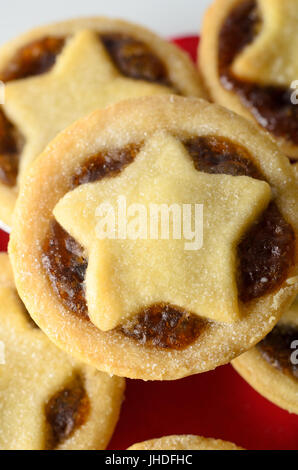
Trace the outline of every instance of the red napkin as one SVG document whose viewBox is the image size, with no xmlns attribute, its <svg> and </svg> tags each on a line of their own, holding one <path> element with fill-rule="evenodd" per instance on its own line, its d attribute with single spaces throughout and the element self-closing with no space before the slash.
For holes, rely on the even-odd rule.
<svg viewBox="0 0 298 470">
<path fill-rule="evenodd" d="M 7 247 L 9 238 L 9 235 L 5 233 L 5 232 L 0 229 L 0 252 L 5 251 L 7 251 Z"/>
<path fill-rule="evenodd" d="M 134 443 L 171 434 L 193 434 L 229 440 L 249 450 L 260 449 L 271 450 L 298 450 L 298 416 L 292 415 L 272 404 L 256 392 L 228 365 L 207 373 L 172 382 L 146 382 L 135 380 L 127 380 L 126 398 L 123 405 L 119 422 L 109 448 L 115 450 L 125 449 Z M 198 37 L 183 37 L 173 41 L 188 52 L 195 61 L 198 42 Z M 4 251 L 7 246 L 8 237 L 5 233 L 0 231 L 0 250 Z"/>
</svg>

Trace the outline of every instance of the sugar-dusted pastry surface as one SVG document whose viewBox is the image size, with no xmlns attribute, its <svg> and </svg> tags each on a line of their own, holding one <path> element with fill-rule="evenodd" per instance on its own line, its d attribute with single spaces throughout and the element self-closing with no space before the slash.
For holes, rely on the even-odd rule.
<svg viewBox="0 0 298 470">
<path fill-rule="evenodd" d="M 0 284 L 0 340 L 3 344 L 4 360 L 0 365 L 0 449 L 5 450 L 84 449 L 104 449 L 109 441 L 118 417 L 124 386 L 124 379 L 113 378 L 92 368 L 81 364 L 57 348 L 36 325 L 26 311 L 15 290 L 7 254 L 0 254 L 1 271 Z"/>
<path fill-rule="evenodd" d="M 141 443 L 135 444 L 128 449 L 129 450 L 137 451 L 144 450 L 213 450 L 243 450 L 232 443 L 220 440 L 208 438 L 201 437 L 192 435 L 174 435 L 172 436 L 168 436 L 157 439 L 149 440 Z"/>
</svg>

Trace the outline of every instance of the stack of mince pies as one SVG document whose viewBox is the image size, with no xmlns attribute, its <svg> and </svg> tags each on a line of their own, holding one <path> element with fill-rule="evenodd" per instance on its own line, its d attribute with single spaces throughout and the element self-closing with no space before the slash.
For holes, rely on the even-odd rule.
<svg viewBox="0 0 298 470">
<path fill-rule="evenodd" d="M 78 19 L 35 29 L 0 48 L 0 80 L 5 83 L 5 102 L 0 108 L 0 221 L 11 230 L 8 254 L 0 254 L 0 339 L 4 355 L 0 370 L 0 449 L 105 449 L 116 425 L 124 392 L 124 378 L 148 380 L 173 380 L 209 371 L 229 362 L 258 392 L 289 412 L 298 413 L 298 314 L 298 240 L 298 106 L 294 104 L 292 84 L 298 77 L 298 63 L 295 48 L 298 43 L 298 1 L 290 0 L 215 0 L 205 15 L 199 51 L 199 71 L 183 51 L 140 26 L 107 18 Z M 188 435 L 162 437 L 131 446 L 130 450 L 238 450 L 232 443 Z M 168 209 L 168 236 L 164 236 L 158 219 L 155 232 L 147 225 L 152 208 Z M 119 214 L 112 211 L 124 202 L 131 219 L 125 227 Z M 199 239 L 194 243 L 184 237 L 186 225 Z M 128 237 L 128 225 L 137 235 Z"/>
</svg>

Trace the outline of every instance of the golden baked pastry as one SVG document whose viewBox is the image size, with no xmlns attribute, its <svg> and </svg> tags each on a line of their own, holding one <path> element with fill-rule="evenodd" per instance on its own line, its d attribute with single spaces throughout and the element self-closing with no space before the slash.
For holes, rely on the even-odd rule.
<svg viewBox="0 0 298 470">
<path fill-rule="evenodd" d="M 200 63 L 205 82 L 212 98 L 216 102 L 256 122 L 270 133 L 287 156 L 298 160 L 298 108 L 295 97 L 297 93 L 298 65 L 297 53 L 298 45 L 298 0 L 215 0 L 207 12 L 203 24 L 202 39 L 200 45 Z"/>
<path fill-rule="evenodd" d="M 33 321 L 17 295 L 7 254 L 1 253 L 0 258 L 0 345 L 0 450 L 80 450 L 105 449 L 112 434 L 118 418 L 124 390 L 124 379 L 111 377 L 88 366 L 81 364 L 54 346 Z"/>
<path fill-rule="evenodd" d="M 298 297 L 294 303 L 288 311 L 281 319 L 277 326 L 254 348 L 240 356 L 232 362 L 233 366 L 246 381 L 261 394 L 276 405 L 289 411 L 289 412 L 298 414 Z"/>
<path fill-rule="evenodd" d="M 168 436 L 157 439 L 149 440 L 141 443 L 135 444 L 126 450 L 139 451 L 143 450 L 147 451 L 156 450 L 244 450 L 238 447 L 233 443 L 216 439 L 206 438 L 198 436 L 190 435 L 175 435 L 171 436 Z"/>
<path fill-rule="evenodd" d="M 73 125 L 54 140 L 34 164 L 25 180 L 18 200 L 9 248 L 19 293 L 33 318 L 55 343 L 81 360 L 109 373 L 127 377 L 157 380 L 178 378 L 212 369 L 231 360 L 260 341 L 274 326 L 293 300 L 298 290 L 297 263 L 297 193 L 294 174 L 288 159 L 281 154 L 275 144 L 252 124 L 231 112 L 202 100 L 172 96 L 159 96 L 126 101 L 95 113 Z M 183 218 L 183 233 L 174 232 L 174 222 L 169 222 L 169 233 L 154 230 L 154 222 L 165 220 L 154 216 L 154 210 L 165 206 L 170 210 L 175 207 Z M 104 214 L 103 209 L 114 210 L 125 198 L 128 215 L 132 210 L 146 216 L 142 219 L 132 217 L 126 235 L 117 214 L 109 232 L 102 234 L 100 224 L 113 222 L 113 213 Z M 140 230 L 135 239 L 129 235 L 131 228 L 142 224 L 152 209 L 154 218 L 146 234 Z M 203 243 L 190 248 L 187 226 L 191 224 L 197 236 L 203 228 Z M 203 222 L 194 210 L 203 204 Z"/>
<path fill-rule="evenodd" d="M 6 84 L 5 103 L 0 109 L 0 218 L 6 225 L 11 226 L 11 218 L 18 190 L 24 173 L 32 161 L 57 134 L 77 119 L 95 110 L 125 98 L 156 94 L 176 93 L 201 97 L 204 95 L 199 76 L 194 66 L 184 52 L 144 28 L 122 21 L 105 18 L 90 18 L 73 20 L 36 29 L 8 43 L 0 49 L 0 79 Z"/>
</svg>

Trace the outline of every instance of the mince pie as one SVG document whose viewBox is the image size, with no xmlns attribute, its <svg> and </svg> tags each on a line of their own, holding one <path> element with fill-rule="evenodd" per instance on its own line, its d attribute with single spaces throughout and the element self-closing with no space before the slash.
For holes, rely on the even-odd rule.
<svg viewBox="0 0 298 470">
<path fill-rule="evenodd" d="M 281 154 L 276 145 L 253 124 L 227 110 L 199 99 L 174 96 L 160 96 L 129 100 L 96 112 L 65 130 L 47 148 L 33 165 L 24 181 L 16 208 L 10 248 L 18 292 L 34 320 L 63 350 L 105 372 L 127 377 L 157 380 L 174 379 L 212 369 L 231 360 L 256 344 L 271 330 L 292 302 L 298 290 L 297 261 L 297 193 L 294 172 L 287 158 Z"/>
<path fill-rule="evenodd" d="M 89 366 L 81 364 L 57 348 L 36 325 L 25 308 L 17 294 L 7 254 L 1 253 L 0 258 L 1 271 L 0 276 L 0 350 L 0 450 L 80 450 L 105 449 L 112 434 L 118 418 L 124 390 L 124 379 L 111 377 Z"/>
<path fill-rule="evenodd" d="M 141 27 L 121 21 L 104 18 L 92 18 L 75 20 L 39 28 L 28 33 L 2 47 L 0 51 L 0 80 L 6 84 L 5 104 L 0 107 L 0 220 L 9 226 L 17 195 L 23 175 L 30 164 L 51 140 L 68 125 L 92 111 L 125 98 L 147 95 L 177 93 L 183 95 L 204 96 L 200 78 L 193 64 L 184 52 Z"/>
<path fill-rule="evenodd" d="M 200 61 L 205 82 L 214 101 L 256 122 L 270 133 L 287 156 L 298 160 L 298 107 L 296 102 L 298 71 L 298 4 L 297 0 L 216 0 L 207 12 L 204 22 L 200 50 Z"/>
<path fill-rule="evenodd" d="M 171 436 L 168 436 L 157 439 L 150 440 L 140 443 L 135 444 L 127 450 L 134 451 L 139 451 L 143 450 L 147 451 L 158 450 L 227 450 L 243 450 L 234 444 L 230 442 L 214 439 L 191 435 L 175 435 Z"/>
<path fill-rule="evenodd" d="M 256 346 L 233 361 L 232 363 L 235 368 L 246 381 L 262 395 L 277 405 L 289 411 L 289 412 L 298 414 L 298 310 L 298 297 L 295 302 L 271 332 Z"/>
</svg>

